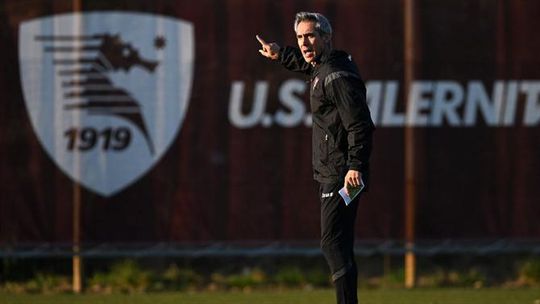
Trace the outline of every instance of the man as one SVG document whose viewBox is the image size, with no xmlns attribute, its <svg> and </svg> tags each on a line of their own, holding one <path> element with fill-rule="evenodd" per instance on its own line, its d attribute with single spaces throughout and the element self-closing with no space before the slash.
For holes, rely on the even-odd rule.
<svg viewBox="0 0 540 304">
<path fill-rule="evenodd" d="M 280 48 L 276 43 L 267 43 L 257 35 L 261 48 L 260 53 L 267 58 L 278 61 L 289 70 L 303 73 L 310 76 L 310 99 L 313 122 L 313 137 L 312 141 L 314 178 L 320 183 L 319 189 L 321 200 L 321 247 L 331 271 L 338 303 L 357 303 L 357 269 L 353 253 L 354 233 L 354 225 L 359 198 L 354 199 L 347 207 L 337 191 L 343 187 L 347 189 L 368 183 L 369 160 L 372 144 L 372 134 L 374 127 L 366 101 L 366 89 L 355 64 L 347 53 L 333 49 L 331 44 L 332 32 L 331 25 L 325 17 L 317 13 L 300 12 L 296 15 L 294 27 L 299 48 L 291 47 Z"/>
</svg>

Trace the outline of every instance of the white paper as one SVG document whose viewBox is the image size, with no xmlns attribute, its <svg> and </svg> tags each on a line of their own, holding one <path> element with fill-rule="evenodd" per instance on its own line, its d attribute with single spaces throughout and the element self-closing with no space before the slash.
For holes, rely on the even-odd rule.
<svg viewBox="0 0 540 304">
<path fill-rule="evenodd" d="M 343 199 L 346 205 L 348 206 L 351 202 L 353 200 L 361 193 L 365 186 L 363 181 L 364 180 L 360 179 L 360 185 L 356 187 L 348 187 L 348 191 L 350 195 L 350 196 L 346 194 L 345 187 L 339 190 L 339 193 Z"/>
</svg>

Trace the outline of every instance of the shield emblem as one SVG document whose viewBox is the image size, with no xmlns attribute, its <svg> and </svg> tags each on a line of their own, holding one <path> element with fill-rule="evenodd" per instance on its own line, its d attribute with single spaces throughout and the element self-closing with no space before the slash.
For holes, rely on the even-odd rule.
<svg viewBox="0 0 540 304">
<path fill-rule="evenodd" d="M 22 23 L 19 32 L 19 55 L 21 79 L 25 102 L 34 130 L 46 152 L 64 173 L 85 187 L 103 196 L 111 196 L 138 180 L 158 161 L 175 139 L 182 125 L 189 104 L 194 62 L 194 32 L 192 23 L 169 17 L 138 13 L 110 12 L 89 12 L 57 15 L 35 19 Z"/>
</svg>

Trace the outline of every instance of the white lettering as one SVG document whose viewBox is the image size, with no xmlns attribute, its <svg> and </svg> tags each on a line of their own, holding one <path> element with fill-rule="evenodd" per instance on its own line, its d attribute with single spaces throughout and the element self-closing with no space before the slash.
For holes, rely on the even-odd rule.
<svg viewBox="0 0 540 304">
<path fill-rule="evenodd" d="M 379 119 L 379 112 L 382 96 L 383 83 L 380 81 L 372 81 L 367 83 L 366 82 L 367 96 L 367 103 L 371 113 L 371 117 L 375 125 L 378 125 Z"/>
<path fill-rule="evenodd" d="M 493 97 L 495 109 L 495 119 L 496 123 L 494 125 L 500 126 L 502 118 L 504 105 L 504 86 L 505 88 L 504 82 L 500 81 L 496 81 L 493 90 Z"/>
<path fill-rule="evenodd" d="M 333 193 L 331 192 L 329 193 L 322 193 L 321 199 L 322 198 L 329 198 L 333 196 Z"/>
<path fill-rule="evenodd" d="M 419 81 L 413 83 L 410 92 L 408 100 L 408 104 L 406 112 L 407 118 L 407 124 L 411 126 L 427 126 L 428 122 L 428 115 L 422 112 L 422 111 L 430 108 L 430 100 L 426 98 L 425 94 L 431 93 L 433 88 L 433 83 L 428 81 Z"/>
<path fill-rule="evenodd" d="M 275 120 L 279 125 L 287 127 L 292 127 L 297 125 L 301 123 L 304 118 L 305 108 L 303 100 L 295 94 L 303 94 L 305 91 L 307 86 L 305 82 L 300 80 L 292 79 L 287 81 L 280 87 L 279 92 L 279 98 L 282 104 L 287 107 L 291 111 L 288 113 L 281 109 L 276 112 L 275 116 Z"/>
<path fill-rule="evenodd" d="M 503 120 L 503 126 L 510 126 L 515 124 L 516 116 L 516 111 L 518 92 L 518 85 L 516 81 L 510 81 L 507 85 L 505 100 L 505 108 Z"/>
<path fill-rule="evenodd" d="M 484 120 L 487 125 L 493 126 L 497 125 L 497 105 L 491 103 L 483 85 L 480 81 L 471 81 L 468 85 L 468 93 L 466 103 L 465 112 L 464 125 L 469 126 L 474 126 L 477 120 L 477 108 L 483 116 Z"/>
<path fill-rule="evenodd" d="M 441 126 L 445 117 L 449 125 L 456 126 L 460 125 L 460 120 L 457 109 L 463 102 L 463 90 L 460 84 L 454 81 L 440 81 L 435 84 L 434 104 L 431 116 L 431 121 L 434 126 Z"/>
<path fill-rule="evenodd" d="M 229 106 L 229 119 L 234 126 L 238 128 L 249 128 L 255 126 L 263 116 L 265 108 L 269 84 L 265 81 L 260 81 L 256 82 L 254 97 L 254 101 L 251 113 L 247 115 L 242 114 L 242 101 L 244 93 L 244 83 L 240 81 L 233 81 Z"/>
<path fill-rule="evenodd" d="M 485 90 L 490 86 L 478 80 L 473 80 L 463 84 L 454 80 L 426 81 L 416 81 L 411 84 L 408 96 L 408 104 L 401 103 L 400 85 L 398 81 L 387 81 L 375 80 L 367 83 L 367 101 L 374 123 L 381 127 L 402 127 L 406 125 L 418 127 L 465 126 L 471 127 L 479 125 L 494 126 L 514 126 L 519 123 L 524 126 L 538 126 L 540 122 L 540 80 L 519 81 L 508 81 L 498 80 L 493 83 L 491 91 Z M 305 82 L 299 79 L 290 79 L 283 82 L 278 88 L 277 95 L 280 104 L 274 115 L 266 113 L 267 101 L 269 95 L 270 85 L 268 81 L 256 81 L 253 93 L 253 99 L 245 98 L 245 83 L 241 81 L 234 81 L 231 86 L 231 93 L 229 101 L 229 119 L 232 125 L 241 129 L 259 126 L 267 127 L 275 125 L 288 128 L 303 125 L 311 128 L 312 122 L 311 115 L 304 102 L 307 86 Z"/>
<path fill-rule="evenodd" d="M 540 107 L 539 100 L 540 86 L 540 82 L 536 81 L 524 81 L 521 85 L 521 91 L 526 94 L 526 98 L 524 118 L 524 122 L 523 122 L 525 126 L 533 126 L 537 125 L 540 121 Z"/>
<path fill-rule="evenodd" d="M 400 113 L 396 113 L 396 106 L 398 94 L 398 85 L 397 81 L 389 81 L 385 86 L 385 97 L 383 106 L 383 110 L 382 125 L 390 127 L 399 126 L 403 126 L 405 119 L 404 114 Z"/>
</svg>

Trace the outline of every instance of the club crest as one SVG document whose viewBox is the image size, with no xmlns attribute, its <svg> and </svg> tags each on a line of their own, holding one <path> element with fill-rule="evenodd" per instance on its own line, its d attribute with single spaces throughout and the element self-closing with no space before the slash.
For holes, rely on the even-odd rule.
<svg viewBox="0 0 540 304">
<path fill-rule="evenodd" d="M 21 80 L 25 102 L 34 130 L 46 152 L 67 175 L 87 188 L 104 196 L 111 196 L 143 176 L 162 156 L 177 136 L 188 108 L 194 64 L 194 29 L 191 23 L 174 18 L 140 13 L 106 12 L 89 12 L 57 15 L 35 19 L 22 23 L 19 32 L 19 55 Z"/>
</svg>

